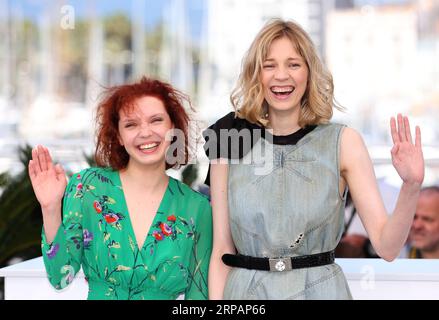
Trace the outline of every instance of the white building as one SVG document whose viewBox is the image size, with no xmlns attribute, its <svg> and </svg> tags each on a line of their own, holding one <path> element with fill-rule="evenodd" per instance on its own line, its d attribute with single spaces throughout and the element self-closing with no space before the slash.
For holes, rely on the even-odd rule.
<svg viewBox="0 0 439 320">
<path fill-rule="evenodd" d="M 333 11 L 328 14 L 326 30 L 326 52 L 327 64 L 334 77 L 336 99 L 347 108 L 347 122 L 367 134 L 375 135 L 375 139 L 380 140 L 379 133 L 381 129 L 387 136 L 388 132 L 388 118 L 398 112 L 409 112 L 412 103 L 418 93 L 417 87 L 419 74 L 417 72 L 418 63 L 417 46 L 418 42 L 417 31 L 417 18 L 415 10 L 409 6 L 390 6 L 378 7 L 366 6 L 359 9 Z"/>
<path fill-rule="evenodd" d="M 163 41 L 161 49 L 160 66 L 160 74 L 161 78 L 172 83 L 175 87 L 192 97 L 194 90 L 194 84 L 193 65 L 191 49 L 192 45 L 190 37 L 190 28 L 188 23 L 187 10 L 187 4 L 185 0 L 171 0 L 164 11 L 164 26 Z"/>
</svg>

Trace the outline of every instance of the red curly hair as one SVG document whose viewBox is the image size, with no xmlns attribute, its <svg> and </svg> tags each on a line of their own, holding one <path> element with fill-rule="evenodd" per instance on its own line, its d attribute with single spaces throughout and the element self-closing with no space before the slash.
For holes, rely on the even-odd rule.
<svg viewBox="0 0 439 320">
<path fill-rule="evenodd" d="M 137 83 L 115 86 L 107 89 L 104 93 L 104 98 L 98 105 L 96 118 L 97 130 L 96 135 L 97 139 L 95 153 L 95 160 L 98 166 L 103 167 L 110 167 L 115 170 L 120 170 L 126 168 L 129 160 L 129 156 L 124 147 L 120 145 L 118 138 L 119 136 L 118 128 L 119 118 L 119 112 L 123 109 L 128 108 L 132 108 L 136 100 L 145 96 L 149 96 L 154 97 L 162 101 L 175 129 L 181 130 L 184 134 L 184 157 L 178 162 L 174 164 L 170 164 L 166 161 L 166 169 L 172 168 L 176 168 L 188 162 L 188 127 L 189 117 L 183 106 L 185 100 L 191 107 L 189 97 L 174 88 L 170 84 L 157 80 L 144 77 Z"/>
</svg>

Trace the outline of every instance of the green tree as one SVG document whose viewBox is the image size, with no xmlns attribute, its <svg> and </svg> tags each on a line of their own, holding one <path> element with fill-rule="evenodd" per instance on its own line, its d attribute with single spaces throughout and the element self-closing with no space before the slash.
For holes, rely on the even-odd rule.
<svg viewBox="0 0 439 320">
<path fill-rule="evenodd" d="M 19 149 L 19 157 L 24 169 L 17 175 L 13 177 L 6 173 L 0 173 L 0 190 L 3 189 L 0 198 L 0 268 L 5 267 L 12 258 L 19 258 L 25 260 L 41 256 L 41 239 L 42 217 L 40 206 L 34 194 L 28 174 L 27 166 L 31 157 L 32 148 L 28 145 Z M 0 299 L 3 299 L 4 285 L 4 279 L 0 277 Z"/>
<path fill-rule="evenodd" d="M 56 41 L 59 57 L 60 78 L 59 81 L 59 92 L 60 96 L 69 101 L 85 101 L 86 97 L 86 86 L 88 75 L 88 68 L 90 33 L 90 21 L 81 19 L 75 22 L 75 28 L 73 29 L 64 30 L 60 28 L 57 28 L 57 41 Z"/>
<path fill-rule="evenodd" d="M 154 77 L 158 77 L 160 72 L 159 68 L 160 54 L 162 45 L 163 37 L 163 22 L 161 21 L 153 27 L 146 35 L 145 44 L 147 56 L 148 69 L 150 73 L 150 76 Z"/>
<path fill-rule="evenodd" d="M 105 49 L 115 54 L 119 53 L 125 50 L 131 50 L 132 46 L 131 41 L 131 24 L 130 20 L 128 16 L 122 13 L 117 13 L 112 15 L 111 15 L 104 18 L 105 42 Z"/>
<path fill-rule="evenodd" d="M 42 222 L 42 217 L 40 207 L 34 195 L 27 171 L 27 165 L 31 157 L 31 147 L 27 146 L 20 149 L 20 159 L 24 167 L 23 171 L 14 177 L 7 177 L 5 182 L 3 191 L 0 197 L 0 267 L 6 266 L 7 262 L 14 257 L 18 257 L 24 259 L 29 259 L 41 255 L 40 239 Z"/>
</svg>

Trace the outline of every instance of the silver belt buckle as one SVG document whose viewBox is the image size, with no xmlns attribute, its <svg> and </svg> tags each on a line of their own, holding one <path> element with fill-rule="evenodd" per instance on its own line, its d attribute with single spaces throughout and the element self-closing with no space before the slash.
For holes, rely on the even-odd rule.
<svg viewBox="0 0 439 320">
<path fill-rule="evenodd" d="M 289 258 L 270 258 L 269 261 L 270 271 L 280 272 L 293 270 L 292 269 L 291 258 L 287 257 Z"/>
</svg>

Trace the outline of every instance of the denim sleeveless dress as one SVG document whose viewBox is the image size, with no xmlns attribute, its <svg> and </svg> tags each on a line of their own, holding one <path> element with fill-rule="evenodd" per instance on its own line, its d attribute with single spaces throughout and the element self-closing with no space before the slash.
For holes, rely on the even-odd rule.
<svg viewBox="0 0 439 320">
<path fill-rule="evenodd" d="M 308 255 L 325 252 L 335 249 L 341 237 L 343 230 L 345 197 L 343 191 L 339 190 L 339 160 L 340 138 L 343 126 L 339 124 L 327 124 L 318 126 L 295 144 L 279 145 L 273 144 L 262 138 L 255 144 L 251 152 L 246 155 L 239 164 L 230 164 L 228 180 L 229 220 L 233 240 L 237 250 L 240 254 L 258 257 L 282 257 Z M 335 264 L 280 272 L 275 272 L 234 268 L 229 272 L 224 292 L 224 299 L 352 299 L 351 294 L 345 277 L 339 265 Z M 265 147 L 272 147 L 270 155 L 263 156 L 255 150 L 266 150 Z M 271 165 L 267 166 L 267 161 L 271 161 Z"/>
</svg>

